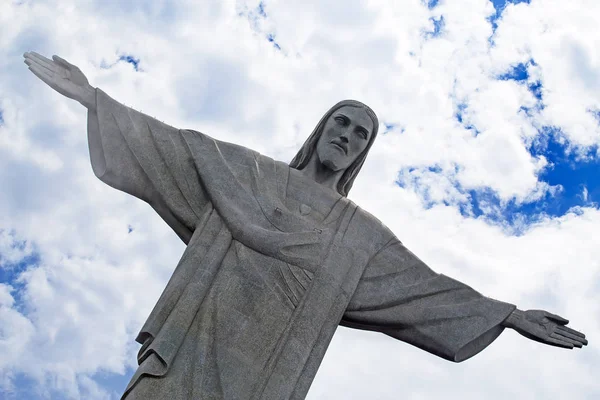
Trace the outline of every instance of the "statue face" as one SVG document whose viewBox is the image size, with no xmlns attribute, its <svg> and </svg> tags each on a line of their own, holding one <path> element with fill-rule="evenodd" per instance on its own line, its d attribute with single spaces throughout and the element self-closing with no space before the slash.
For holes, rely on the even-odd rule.
<svg viewBox="0 0 600 400">
<path fill-rule="evenodd" d="M 321 163 L 333 171 L 344 169 L 351 165 L 356 158 L 364 151 L 368 144 L 373 130 L 373 122 L 367 113 L 363 108 L 348 106 L 344 106 L 334 111 L 324 126 L 323 132 L 317 144 L 316 151 L 318 157 Z"/>
</svg>

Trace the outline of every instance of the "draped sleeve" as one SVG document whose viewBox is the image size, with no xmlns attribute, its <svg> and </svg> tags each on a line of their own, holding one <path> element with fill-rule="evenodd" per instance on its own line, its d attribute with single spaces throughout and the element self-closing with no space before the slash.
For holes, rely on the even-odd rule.
<svg viewBox="0 0 600 400">
<path fill-rule="evenodd" d="M 504 329 L 501 324 L 516 307 L 514 305 L 487 298 L 463 283 L 433 271 L 394 237 L 369 262 L 343 317 L 340 325 L 367 330 L 378 331 L 408 343 L 450 361 L 461 362 L 475 355 L 494 341 Z"/>
<path fill-rule="evenodd" d="M 97 109 L 88 113 L 88 139 L 91 162 L 94 173 L 99 179 L 112 187 L 132 195 L 148 203 L 177 234 L 187 245 L 195 228 L 208 214 L 211 208 L 211 204 L 200 179 L 192 157 L 180 130 L 172 127 L 144 114 L 120 104 L 101 90 L 96 88 Z"/>
</svg>

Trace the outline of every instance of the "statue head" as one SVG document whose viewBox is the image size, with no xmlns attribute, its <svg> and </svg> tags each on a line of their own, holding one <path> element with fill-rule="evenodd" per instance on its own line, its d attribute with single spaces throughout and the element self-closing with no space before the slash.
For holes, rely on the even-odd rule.
<svg viewBox="0 0 600 400">
<path fill-rule="evenodd" d="M 346 197 L 353 183 L 361 168 L 377 134 L 379 123 L 376 115 L 371 108 L 360 102 L 353 100 L 344 100 L 333 106 L 321 119 L 298 153 L 290 163 L 290 167 L 301 170 L 305 167 L 313 156 L 317 156 L 320 162 L 333 172 L 344 170 L 337 186 L 337 192 Z"/>
</svg>

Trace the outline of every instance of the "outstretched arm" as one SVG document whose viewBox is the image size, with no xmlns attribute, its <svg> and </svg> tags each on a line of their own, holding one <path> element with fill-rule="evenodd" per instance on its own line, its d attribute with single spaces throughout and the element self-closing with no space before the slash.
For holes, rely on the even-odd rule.
<svg viewBox="0 0 600 400">
<path fill-rule="evenodd" d="M 118 190 L 125 192 L 146 202 L 158 213 L 187 245 L 197 225 L 207 217 L 212 207 L 203 187 L 189 149 L 180 130 L 123 105 L 111 98 L 100 89 L 94 89 L 80 69 L 55 54 L 51 60 L 35 52 L 24 53 L 25 62 L 37 77 L 60 94 L 80 102 L 88 109 L 88 142 L 93 172 L 101 181 Z"/>
<path fill-rule="evenodd" d="M 570 348 L 579 347 L 587 343 L 580 333 L 564 326 L 568 321 L 543 311 L 521 311 L 511 304 L 485 297 L 467 285 L 433 271 L 394 237 L 369 263 L 352 297 L 340 325 L 360 329 L 378 331 L 451 361 L 460 362 L 473 356 L 488 346 L 508 327 L 531 339 L 552 345 Z"/>
<path fill-rule="evenodd" d="M 565 326 L 569 321 L 557 315 L 541 310 L 531 310 L 523 311 L 516 308 L 503 323 L 503 326 L 514 329 L 519 333 L 528 338 L 546 344 L 554 346 L 572 349 L 575 347 L 581 348 L 588 344 L 584 334 L 575 330 Z"/>
<path fill-rule="evenodd" d="M 502 324 L 515 309 L 514 305 L 485 297 L 465 284 L 433 271 L 421 260 L 394 237 L 370 262 L 366 268 L 340 324 L 354 328 L 377 331 L 408 343 L 450 361 L 461 362 L 477 354 L 493 342 L 505 328 Z"/>
</svg>

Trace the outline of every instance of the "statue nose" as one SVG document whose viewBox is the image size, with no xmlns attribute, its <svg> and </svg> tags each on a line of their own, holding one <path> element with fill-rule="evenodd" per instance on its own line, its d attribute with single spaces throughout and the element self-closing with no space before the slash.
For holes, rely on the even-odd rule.
<svg viewBox="0 0 600 400">
<path fill-rule="evenodd" d="M 348 139 L 346 135 L 346 133 L 345 133 L 340 136 L 340 140 L 344 143 L 348 143 Z"/>
</svg>

